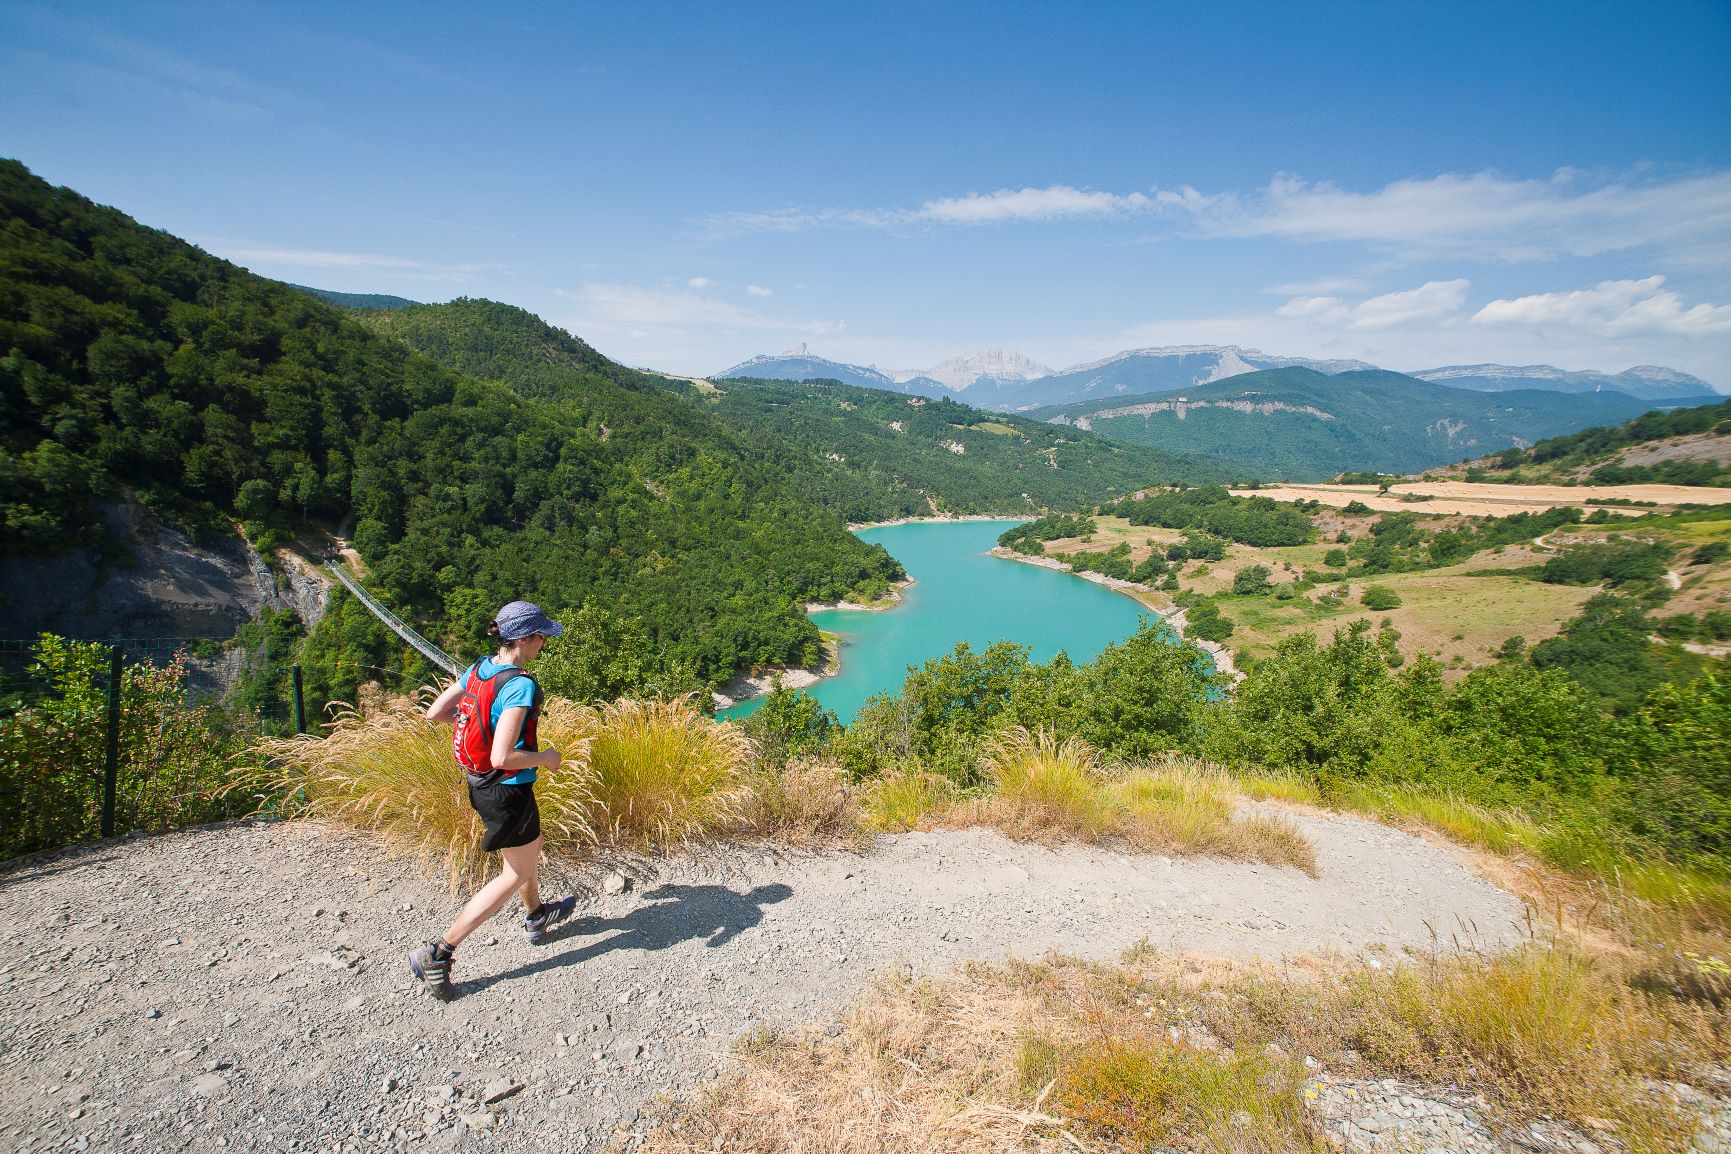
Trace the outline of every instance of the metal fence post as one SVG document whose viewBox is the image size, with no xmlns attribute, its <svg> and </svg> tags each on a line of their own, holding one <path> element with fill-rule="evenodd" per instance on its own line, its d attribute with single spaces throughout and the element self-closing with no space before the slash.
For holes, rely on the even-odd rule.
<svg viewBox="0 0 1731 1154">
<path fill-rule="evenodd" d="M 301 665 L 296 664 L 291 667 L 294 719 L 297 734 L 304 734 L 306 730 L 303 691 L 303 677 Z"/>
<path fill-rule="evenodd" d="M 123 674 L 123 650 L 118 644 L 111 647 L 110 675 L 108 684 L 106 745 L 101 818 L 101 837 L 114 836 L 120 727 L 121 685 Z"/>
</svg>

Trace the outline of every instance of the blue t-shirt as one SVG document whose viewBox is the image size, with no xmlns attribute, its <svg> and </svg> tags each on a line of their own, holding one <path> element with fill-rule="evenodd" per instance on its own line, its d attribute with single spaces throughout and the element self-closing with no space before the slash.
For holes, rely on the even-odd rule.
<svg viewBox="0 0 1731 1154">
<path fill-rule="evenodd" d="M 494 697 L 489 721 L 492 729 L 496 730 L 504 709 L 516 707 L 528 708 L 533 705 L 535 685 L 529 676 L 520 676 L 511 679 L 502 686 Z M 513 667 L 495 662 L 492 658 L 484 658 L 464 674 L 465 684 L 470 673 L 478 673 L 481 678 L 489 678 L 500 670 Z M 512 776 L 502 779 L 502 783 L 516 785 L 534 783 L 537 779 L 537 767 L 530 767 Z M 524 749 L 524 740 L 521 734 L 514 748 Z"/>
</svg>

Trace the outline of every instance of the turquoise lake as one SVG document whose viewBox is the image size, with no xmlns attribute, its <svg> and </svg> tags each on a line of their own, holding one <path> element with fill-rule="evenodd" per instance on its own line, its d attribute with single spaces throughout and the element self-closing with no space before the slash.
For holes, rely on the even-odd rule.
<svg viewBox="0 0 1731 1154">
<path fill-rule="evenodd" d="M 915 581 L 895 607 L 884 611 L 830 610 L 811 615 L 818 628 L 841 636 L 841 672 L 806 690 L 846 723 L 873 694 L 899 688 L 909 667 L 949 653 L 958 642 L 968 641 L 976 650 L 1005 639 L 1030 647 L 1032 660 L 1043 663 L 1064 650 L 1078 663 L 1094 659 L 1107 644 L 1133 634 L 1146 610 L 1129 597 L 1067 573 L 989 556 L 999 534 L 1016 521 L 925 522 L 860 530 L 861 539 L 883 545 Z M 727 718 L 750 714 L 763 700 L 756 697 L 720 714 Z"/>
</svg>

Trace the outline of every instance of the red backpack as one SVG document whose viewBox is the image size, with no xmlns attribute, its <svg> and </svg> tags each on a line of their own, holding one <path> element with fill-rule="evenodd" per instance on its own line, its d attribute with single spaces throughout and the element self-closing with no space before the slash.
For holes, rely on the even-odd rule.
<svg viewBox="0 0 1731 1154">
<path fill-rule="evenodd" d="M 492 709 L 499 690 L 517 676 L 530 676 L 518 667 L 501 667 L 488 677 L 481 677 L 478 663 L 467 674 L 462 693 L 458 700 L 453 740 L 455 762 L 465 770 L 473 784 L 490 784 L 508 775 L 492 764 L 491 753 L 494 736 Z M 539 685 L 530 678 L 535 687 L 533 699 L 521 732 L 521 749 L 538 751 L 537 724 L 542 707 L 542 695 Z"/>
</svg>

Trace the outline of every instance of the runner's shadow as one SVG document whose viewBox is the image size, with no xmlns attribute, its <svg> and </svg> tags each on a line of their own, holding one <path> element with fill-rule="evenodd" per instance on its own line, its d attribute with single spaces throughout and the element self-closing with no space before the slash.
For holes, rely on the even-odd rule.
<svg viewBox="0 0 1731 1154">
<path fill-rule="evenodd" d="M 592 916 L 578 917 L 558 936 L 571 937 L 609 934 L 600 940 L 548 958 L 464 984 L 465 990 L 482 988 L 509 978 L 581 963 L 618 950 L 656 951 L 701 938 L 708 949 L 724 946 L 740 934 L 762 923 L 762 907 L 792 897 L 792 887 L 773 882 L 742 893 L 717 885 L 663 885 L 644 893 L 646 903 L 615 919 Z"/>
</svg>

